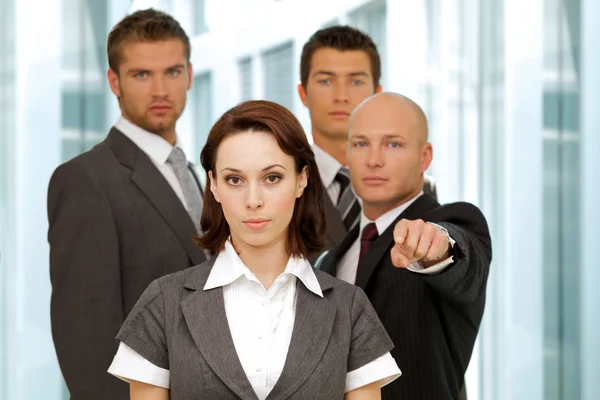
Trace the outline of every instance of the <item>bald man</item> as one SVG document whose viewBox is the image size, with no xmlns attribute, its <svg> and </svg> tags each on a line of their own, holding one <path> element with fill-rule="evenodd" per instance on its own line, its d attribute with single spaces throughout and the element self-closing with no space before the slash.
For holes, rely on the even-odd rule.
<svg viewBox="0 0 600 400">
<path fill-rule="evenodd" d="M 360 215 L 360 205 L 350 187 L 349 183 L 346 156 L 349 115 L 362 101 L 381 90 L 381 60 L 376 46 L 370 36 L 350 26 L 335 25 L 320 29 L 312 35 L 303 47 L 300 63 L 301 82 L 298 86 L 299 97 L 309 111 L 311 123 L 311 135 L 314 141 L 313 149 L 324 189 L 327 194 L 325 198 L 326 220 L 326 249 L 329 250 L 338 245 L 353 227 L 358 224 Z M 435 196 L 437 191 L 433 179 L 426 177 L 423 184 L 424 191 Z M 309 260 L 313 263 L 318 259 L 316 255 Z"/>
<path fill-rule="evenodd" d="M 478 208 L 467 203 L 440 204 L 428 194 L 423 193 L 423 174 L 433 159 L 432 145 L 428 142 L 427 119 L 420 107 L 408 98 L 395 93 L 381 93 L 370 97 L 361 103 L 351 115 L 347 159 L 352 185 L 363 206 L 359 225 L 352 229 L 339 246 L 325 256 L 320 265 L 321 269 L 341 279 L 359 286 L 366 292 L 395 345 L 392 353 L 403 373 L 403 377 L 382 388 L 382 399 L 431 400 L 458 399 L 484 310 L 486 286 L 491 257 L 491 241 L 486 220 Z"/>
</svg>

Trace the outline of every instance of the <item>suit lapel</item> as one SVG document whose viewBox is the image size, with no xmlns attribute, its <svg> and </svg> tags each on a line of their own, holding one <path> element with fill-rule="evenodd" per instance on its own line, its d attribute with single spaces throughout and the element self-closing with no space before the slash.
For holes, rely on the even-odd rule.
<svg viewBox="0 0 600 400">
<path fill-rule="evenodd" d="M 298 280 L 296 299 L 296 315 L 290 344 L 287 356 L 281 376 L 266 400 L 286 399 L 290 397 L 308 378 L 313 373 L 327 346 L 331 335 L 336 312 L 335 308 L 326 297 L 321 298 L 310 291 Z M 322 279 L 318 279 L 323 292 L 331 287 L 330 283 Z"/>
<path fill-rule="evenodd" d="M 169 184 L 147 155 L 117 129 L 113 128 L 109 133 L 107 141 L 122 164 L 133 170 L 131 177 L 132 181 L 149 200 L 171 228 L 178 238 L 193 265 L 201 264 L 206 258 L 202 249 L 195 245 L 191 238 L 197 234 L 192 220 L 179 199 Z"/>
<path fill-rule="evenodd" d="M 202 200 L 203 203 L 204 201 L 204 185 L 203 185 L 195 165 L 191 163 L 188 163 L 188 167 L 192 174 L 198 186 Z"/>
<path fill-rule="evenodd" d="M 200 270 L 190 277 L 184 287 L 196 290 L 181 302 L 182 311 L 193 340 L 204 358 L 215 374 L 239 397 L 245 399 L 258 399 L 245 373 L 237 355 L 227 320 L 224 303 L 222 287 L 205 291 L 203 288 L 212 267 L 213 262 L 207 268 Z"/>
<path fill-rule="evenodd" d="M 324 187 L 324 195 L 326 219 L 326 234 L 328 241 L 331 245 L 331 247 L 335 247 L 343 240 L 347 233 L 347 231 L 339 212 L 331 200 L 331 198 Z"/>
<path fill-rule="evenodd" d="M 346 252 L 358 237 L 360 227 L 357 225 L 349 232 L 339 245 L 334 248 L 324 261 L 322 266 L 319 268 L 323 271 L 326 272 L 335 277 L 337 273 L 337 264 L 341 258 Z"/>
<path fill-rule="evenodd" d="M 373 242 L 364 256 L 358 267 L 357 275 L 355 284 L 365 290 L 368 283 L 374 271 L 384 255 L 390 250 L 394 242 L 393 235 L 394 228 L 400 219 L 407 219 L 412 220 L 422 218 L 431 210 L 440 205 L 428 194 L 423 194 L 408 207 L 405 211 L 401 213 L 387 229 Z"/>
</svg>

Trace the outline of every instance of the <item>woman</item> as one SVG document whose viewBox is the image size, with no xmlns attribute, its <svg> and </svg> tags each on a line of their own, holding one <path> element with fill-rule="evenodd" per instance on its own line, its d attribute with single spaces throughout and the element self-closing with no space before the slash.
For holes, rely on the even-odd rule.
<svg viewBox="0 0 600 400">
<path fill-rule="evenodd" d="M 201 225 L 204 235 L 195 242 L 216 256 L 209 262 L 154 281 L 146 290 L 126 320 L 117 337 L 121 344 L 108 372 L 129 382 L 132 399 L 294 399 L 380 399 L 380 387 L 397 378 L 401 373 L 389 352 L 393 345 L 364 293 L 359 289 L 312 268 L 305 257 L 321 248 L 325 217 L 322 186 L 312 151 L 300 124 L 288 109 L 268 101 L 248 101 L 228 110 L 212 128 L 201 156 L 202 167 L 206 170 L 210 189 L 206 190 Z"/>
</svg>

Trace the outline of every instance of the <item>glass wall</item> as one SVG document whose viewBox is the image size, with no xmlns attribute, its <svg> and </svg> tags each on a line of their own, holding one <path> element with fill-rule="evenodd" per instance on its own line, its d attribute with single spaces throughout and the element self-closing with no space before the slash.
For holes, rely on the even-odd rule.
<svg viewBox="0 0 600 400">
<path fill-rule="evenodd" d="M 543 105 L 543 211 L 544 215 L 543 226 L 544 235 L 543 248 L 544 280 L 544 399 L 581 398 L 580 298 L 581 260 L 579 247 L 581 227 L 580 209 L 581 195 L 581 172 L 580 161 L 581 145 L 580 122 L 580 48 L 581 4 L 576 0 L 548 0 L 544 7 L 544 14 Z"/>
<path fill-rule="evenodd" d="M 593 17 L 600 14 L 600 2 L 593 0 L 501 0 L 497 1 L 425 0 L 400 1 L 392 0 L 228 0 L 135 0 L 131 2 L 112 0 L 0 0 L 0 399 L 67 399 L 50 336 L 46 193 L 49 177 L 56 166 L 102 141 L 120 111 L 107 85 L 105 43 L 110 27 L 131 10 L 153 6 L 173 13 L 192 37 L 192 60 L 196 77 L 177 131 L 188 155 L 195 162 L 210 128 L 220 114 L 241 100 L 267 98 L 291 108 L 310 135 L 309 118 L 296 93 L 301 47 L 315 30 L 334 23 L 351 24 L 370 33 L 382 52 L 384 89 L 406 94 L 422 105 L 429 118 L 435 158 L 429 172 L 435 177 L 441 202 L 467 200 L 483 208 L 492 232 L 494 254 L 484 319 L 466 379 L 469 400 L 593 400 L 600 394 L 600 335 L 600 294 L 596 287 L 600 274 L 595 266 L 600 256 L 596 226 L 600 226 L 598 177 L 600 173 L 600 112 L 600 25 Z"/>
</svg>

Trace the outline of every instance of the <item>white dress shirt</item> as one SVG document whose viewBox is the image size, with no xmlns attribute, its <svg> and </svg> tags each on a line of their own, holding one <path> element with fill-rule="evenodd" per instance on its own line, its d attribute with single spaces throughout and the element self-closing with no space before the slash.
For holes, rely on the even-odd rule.
<svg viewBox="0 0 600 400">
<path fill-rule="evenodd" d="M 378 234 L 381 235 L 396 219 L 406 209 L 423 194 L 422 190 L 416 197 L 389 211 L 382 215 L 374 221 L 369 220 L 362 212 L 361 215 L 359 236 L 352 244 L 340 260 L 337 270 L 337 278 L 353 284 L 355 283 L 358 266 L 358 261 L 360 254 L 360 234 L 368 223 L 375 222 Z M 419 273 L 428 274 L 434 274 L 440 272 L 454 261 L 452 256 L 428 268 L 424 268 L 420 262 L 412 263 L 408 268 L 408 270 Z M 455 242 L 451 237 L 450 240 L 451 247 L 453 247 Z M 439 228 L 438 224 L 429 223 Z"/>
<path fill-rule="evenodd" d="M 135 125 L 121 116 L 114 126 L 127 137 L 148 156 L 167 181 L 186 209 L 188 209 L 182 189 L 172 167 L 167 160 L 173 149 L 173 147 L 170 143 L 160 136 L 147 131 L 142 128 Z M 176 146 L 181 147 L 177 140 Z"/>
<path fill-rule="evenodd" d="M 323 297 L 320 285 L 309 262 L 303 258 L 290 258 L 284 271 L 267 290 L 244 264 L 229 241 L 216 260 L 205 285 L 204 291 L 222 286 L 226 315 L 236 351 L 244 371 L 259 399 L 265 399 L 274 387 L 282 372 L 285 363 L 294 325 L 296 301 L 296 283 L 298 278 L 311 291 L 318 296 Z M 169 389 L 169 371 L 155 366 L 122 342 L 108 372 L 126 381 L 132 379 Z M 382 386 L 395 380 L 402 373 L 389 352 L 360 368 L 347 373 L 345 391 L 347 392 L 376 381 L 381 381 Z"/>
<path fill-rule="evenodd" d="M 336 159 L 315 144 L 312 145 L 315 156 L 315 161 L 318 167 L 319 173 L 324 186 L 334 205 L 337 205 L 341 187 L 339 182 L 334 179 L 342 166 Z"/>
</svg>

